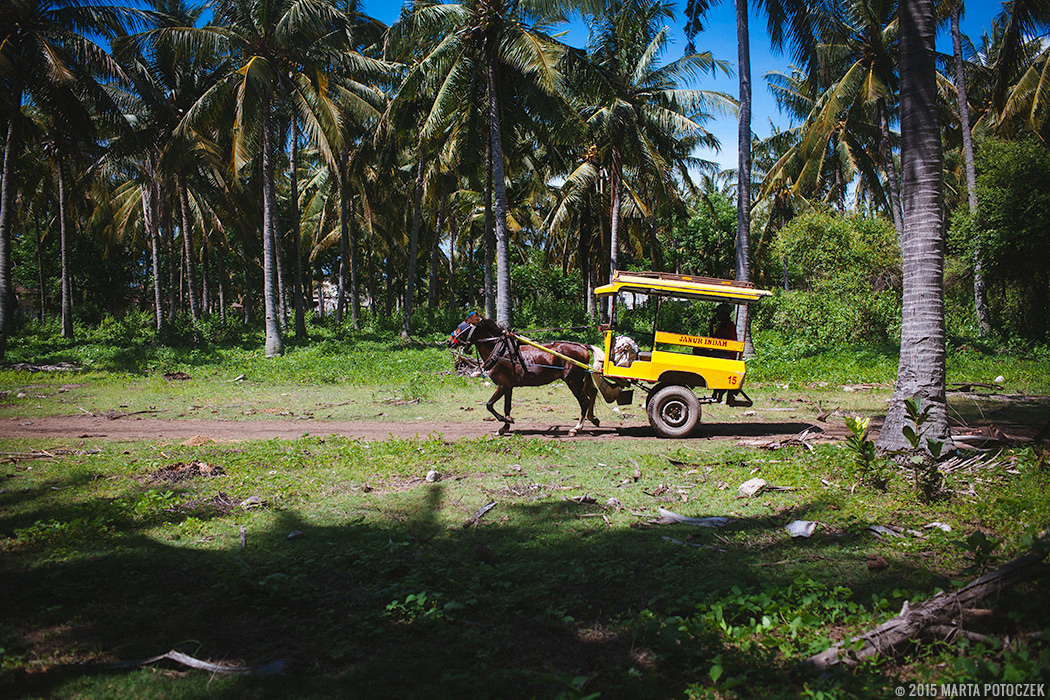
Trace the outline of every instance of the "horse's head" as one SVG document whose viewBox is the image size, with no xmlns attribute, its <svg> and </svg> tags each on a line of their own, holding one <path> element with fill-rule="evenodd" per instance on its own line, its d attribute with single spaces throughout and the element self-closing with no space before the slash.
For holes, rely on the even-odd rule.
<svg viewBox="0 0 1050 700">
<path fill-rule="evenodd" d="M 451 333 L 448 340 L 448 346 L 453 347 L 461 345 L 468 345 L 471 343 L 478 326 L 484 319 L 478 312 L 472 312 Z"/>
</svg>

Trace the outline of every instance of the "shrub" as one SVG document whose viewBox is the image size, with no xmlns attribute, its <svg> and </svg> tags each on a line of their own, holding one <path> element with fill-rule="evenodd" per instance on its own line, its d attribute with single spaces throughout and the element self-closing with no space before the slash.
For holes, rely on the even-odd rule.
<svg viewBox="0 0 1050 700">
<path fill-rule="evenodd" d="M 900 262 L 895 233 L 888 221 L 840 215 L 822 211 L 812 211 L 797 217 L 779 232 L 774 246 L 776 252 L 784 261 L 790 283 L 795 289 L 778 293 L 761 318 L 770 327 L 797 336 L 806 337 L 825 345 L 866 341 L 883 342 L 898 336 L 900 321 Z"/>
</svg>

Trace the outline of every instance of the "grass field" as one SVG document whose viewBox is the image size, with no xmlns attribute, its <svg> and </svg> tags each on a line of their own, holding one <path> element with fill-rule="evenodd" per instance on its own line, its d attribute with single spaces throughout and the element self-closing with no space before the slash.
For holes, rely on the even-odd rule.
<svg viewBox="0 0 1050 700">
<path fill-rule="evenodd" d="M 889 697 L 900 683 L 1047 682 L 1050 656 L 1047 570 L 985 602 L 988 613 L 972 625 L 987 641 L 924 642 L 901 655 L 818 678 L 800 669 L 799 662 L 837 640 L 873 627 L 912 603 L 986 572 L 1029 548 L 1033 535 L 1050 525 L 1050 463 L 1044 448 L 1019 447 L 947 475 L 936 499 L 922 498 L 910 472 L 894 472 L 885 492 L 872 487 L 842 444 L 755 449 L 727 440 L 549 440 L 514 437 L 450 441 L 436 437 L 369 441 L 330 437 L 238 442 L 0 440 L 0 574 L 6 603 L 0 616 L 0 696 L 16 698 L 612 698 Z M 296 348 L 276 362 L 240 348 L 187 351 L 124 349 L 107 346 L 67 348 L 46 360 L 77 362 L 70 372 L 0 371 L 1 417 L 145 411 L 171 419 L 205 414 L 234 420 L 359 419 L 381 413 L 394 421 L 434 415 L 475 422 L 490 388 L 449 373 L 447 352 L 434 344 L 401 345 L 378 337 Z M 892 381 L 892 362 L 878 349 L 858 349 L 797 359 L 771 353 L 753 363 L 757 415 L 719 406 L 704 414 L 709 421 L 812 419 L 821 411 L 878 416 Z M 1011 394 L 1047 393 L 1045 360 L 963 354 L 949 381 L 986 381 L 1004 374 Z M 957 420 L 1043 416 L 1047 403 L 1012 404 L 964 396 L 952 401 Z M 541 420 L 548 408 L 570 413 L 572 400 L 564 386 L 521 391 L 523 420 Z M 257 670 L 249 674 L 216 674 L 167 661 L 140 667 L 116 666 L 174 650 L 211 662 Z M 658 523 L 660 508 L 690 517 L 727 516 L 724 528 Z M 739 498 L 738 486 L 757 476 L 780 489 Z M 794 519 L 819 523 L 811 538 L 792 538 L 783 527 Z M 878 538 L 869 527 L 903 527 L 904 536 Z"/>
</svg>

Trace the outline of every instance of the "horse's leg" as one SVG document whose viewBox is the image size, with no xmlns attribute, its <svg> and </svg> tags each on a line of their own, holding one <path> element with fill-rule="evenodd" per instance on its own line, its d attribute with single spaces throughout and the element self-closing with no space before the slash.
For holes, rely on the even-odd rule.
<svg viewBox="0 0 1050 700">
<path fill-rule="evenodd" d="M 486 404 L 487 410 L 499 421 L 506 424 L 506 417 L 498 413 L 493 407 L 500 397 L 504 395 L 507 390 L 507 388 L 502 385 L 497 384 L 497 388 L 495 392 Z"/>
<path fill-rule="evenodd" d="M 600 427 L 600 420 L 594 415 L 594 409 L 598 390 L 592 375 L 586 375 L 584 381 L 584 392 L 587 403 L 587 417 L 595 427 Z"/>
<path fill-rule="evenodd" d="M 511 416 L 513 386 L 507 386 L 504 397 L 504 417 L 505 423 L 510 424 L 514 423 L 514 420 Z"/>
<path fill-rule="evenodd" d="M 563 379 L 579 403 L 581 414 L 577 424 L 567 433 L 570 437 L 575 436 L 582 428 L 585 419 L 589 411 L 593 408 L 593 401 L 589 407 L 586 395 L 586 384 L 589 378 L 576 372 L 571 372 Z"/>
</svg>

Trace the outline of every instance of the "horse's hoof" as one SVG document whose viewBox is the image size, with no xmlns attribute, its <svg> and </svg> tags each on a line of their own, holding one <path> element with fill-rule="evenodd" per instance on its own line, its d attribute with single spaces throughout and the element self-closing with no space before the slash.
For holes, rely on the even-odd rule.
<svg viewBox="0 0 1050 700">
<path fill-rule="evenodd" d="M 512 424 L 515 422 L 514 419 L 509 416 L 506 416 L 504 420 L 505 424 L 510 425 L 508 424 Z"/>
<path fill-rule="evenodd" d="M 575 428 L 568 430 L 568 437 L 572 437 L 576 436 L 577 432 L 578 432 L 576 428 Z"/>
<path fill-rule="evenodd" d="M 590 420 L 592 424 L 596 427 L 600 427 L 600 423 L 599 419 L 595 418 L 591 418 Z"/>
<path fill-rule="evenodd" d="M 498 430 L 498 435 L 503 435 L 507 433 L 509 429 L 509 425 L 505 424 Z"/>
</svg>

